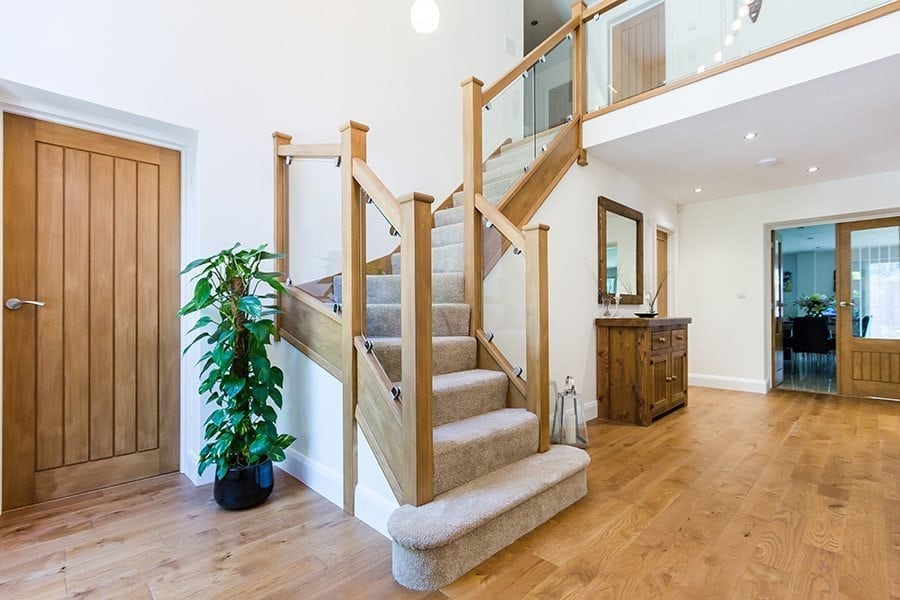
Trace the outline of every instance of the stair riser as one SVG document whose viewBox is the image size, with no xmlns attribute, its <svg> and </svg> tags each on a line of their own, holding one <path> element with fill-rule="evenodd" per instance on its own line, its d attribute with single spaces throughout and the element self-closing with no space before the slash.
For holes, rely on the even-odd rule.
<svg viewBox="0 0 900 600">
<path fill-rule="evenodd" d="M 464 203 L 464 194 L 460 192 L 453 195 L 453 207 L 462 207 Z M 501 194 L 494 196 L 485 196 L 486 200 L 491 204 L 496 206 L 505 194 Z"/>
<path fill-rule="evenodd" d="M 524 173 L 516 173 L 512 175 L 484 185 L 484 194 L 485 198 L 501 198 L 514 186 L 516 182 L 524 176 Z"/>
<path fill-rule="evenodd" d="M 515 175 L 522 176 L 525 172 L 525 166 L 530 165 L 535 161 L 528 159 L 505 166 L 490 170 L 484 173 L 483 181 L 485 185 L 487 185 L 496 181 Z"/>
<path fill-rule="evenodd" d="M 406 547 L 394 541 L 392 545 L 392 564 L 394 579 L 402 585 L 413 590 L 433 590 L 445 587 L 481 563 L 585 496 L 587 492 L 586 470 L 582 470 L 541 493 L 448 544 L 435 549 L 421 550 Z"/>
<path fill-rule="evenodd" d="M 432 313 L 432 336 L 467 336 L 469 328 L 470 309 L 468 305 L 454 304 L 452 305 L 434 305 Z M 392 304 L 390 305 L 368 305 L 367 310 L 367 328 L 366 332 L 368 337 L 401 337 L 401 314 L 400 305 Z"/>
<path fill-rule="evenodd" d="M 477 388 L 471 387 L 463 387 L 448 389 L 435 389 L 433 396 L 433 426 L 438 426 L 493 411 L 505 408 L 508 382 L 505 377 L 482 381 Z"/>
<path fill-rule="evenodd" d="M 401 300 L 401 284 L 399 275 L 378 275 L 367 277 L 367 302 L 371 304 L 399 304 Z M 464 276 L 459 273 L 435 273 L 432 277 L 432 291 L 433 303 L 438 304 L 464 303 Z M 343 297 L 342 276 L 335 276 L 334 283 L 335 302 L 342 303 Z"/>
<path fill-rule="evenodd" d="M 432 249 L 432 273 L 462 273 L 464 265 L 463 244 L 458 244 Z M 401 274 L 401 256 L 399 253 L 391 256 L 392 272 L 395 274 Z"/>
<path fill-rule="evenodd" d="M 519 416 L 513 421 L 509 411 L 501 411 L 471 419 L 448 424 L 445 428 L 458 431 L 466 424 L 479 420 L 489 419 L 481 436 L 462 443 L 458 440 L 448 440 L 440 429 L 436 429 L 434 433 L 435 460 L 434 467 L 434 493 L 437 495 L 474 480 L 495 470 L 511 464 L 534 454 L 538 448 L 538 420 L 528 413 L 529 418 L 523 421 Z M 479 394 L 480 390 L 472 389 L 471 394 Z M 501 419 L 508 419 L 513 422 L 501 422 Z"/>
<path fill-rule="evenodd" d="M 465 337 L 457 340 L 440 341 L 436 340 L 433 347 L 433 375 L 438 375 L 463 371 L 476 368 L 477 342 L 474 338 Z M 402 353 L 399 342 L 386 342 L 374 339 L 374 351 L 386 374 L 391 381 L 400 381 L 402 377 L 401 368 Z"/>
<path fill-rule="evenodd" d="M 446 209 L 434 213 L 434 220 L 436 228 L 459 223 L 462 223 L 464 218 L 464 214 L 462 206 L 455 206 L 454 208 Z"/>
<path fill-rule="evenodd" d="M 456 223 L 442 227 L 437 227 L 432 230 L 432 248 L 437 248 L 451 245 L 464 243 L 464 232 L 462 223 Z"/>
</svg>

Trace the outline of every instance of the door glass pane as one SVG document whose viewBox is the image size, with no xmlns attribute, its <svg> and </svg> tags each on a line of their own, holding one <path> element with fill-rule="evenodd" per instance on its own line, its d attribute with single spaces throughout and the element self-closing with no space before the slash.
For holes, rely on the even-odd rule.
<svg viewBox="0 0 900 600">
<path fill-rule="evenodd" d="M 853 306 L 853 336 L 882 339 L 900 339 L 900 226 L 851 231 L 851 290 Z"/>
</svg>

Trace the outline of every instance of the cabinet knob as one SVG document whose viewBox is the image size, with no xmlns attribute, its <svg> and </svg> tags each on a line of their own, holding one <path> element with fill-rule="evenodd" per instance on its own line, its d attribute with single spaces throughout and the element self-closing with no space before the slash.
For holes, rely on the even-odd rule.
<svg viewBox="0 0 900 600">
<path fill-rule="evenodd" d="M 666 340 L 666 338 L 664 337 L 659 337 L 658 340 L 660 343 L 664 343 Z"/>
<path fill-rule="evenodd" d="M 671 381 L 677 381 L 678 379 L 678 377 L 676 376 L 672 376 L 671 379 Z"/>
<path fill-rule="evenodd" d="M 664 379 L 668 382 L 671 382 L 672 381 L 672 377 L 668 377 L 668 376 Z"/>
</svg>

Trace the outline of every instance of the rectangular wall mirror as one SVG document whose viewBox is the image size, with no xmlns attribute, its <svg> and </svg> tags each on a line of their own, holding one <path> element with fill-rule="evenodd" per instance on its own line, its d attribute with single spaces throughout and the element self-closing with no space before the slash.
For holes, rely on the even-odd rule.
<svg viewBox="0 0 900 600">
<path fill-rule="evenodd" d="M 622 305 L 639 305 L 644 303 L 643 260 L 643 213 L 601 196 L 598 200 L 598 245 L 599 281 L 598 301 L 601 302 L 604 295 L 614 296 L 620 293 Z"/>
</svg>

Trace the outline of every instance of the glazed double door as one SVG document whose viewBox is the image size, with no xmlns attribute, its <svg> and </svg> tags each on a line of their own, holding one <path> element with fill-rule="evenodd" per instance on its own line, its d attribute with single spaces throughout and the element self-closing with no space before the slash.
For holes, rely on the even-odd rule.
<svg viewBox="0 0 900 600">
<path fill-rule="evenodd" d="M 837 379 L 839 393 L 847 395 L 900 399 L 900 216 L 837 224 L 836 319 Z"/>
<path fill-rule="evenodd" d="M 4 115 L 3 336 L 3 510 L 177 470 L 179 465 L 179 324 L 175 315 L 179 302 L 180 222 L 180 157 L 178 152 L 13 115 Z"/>
</svg>

